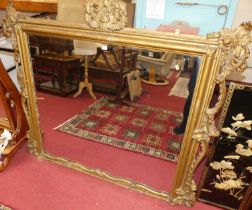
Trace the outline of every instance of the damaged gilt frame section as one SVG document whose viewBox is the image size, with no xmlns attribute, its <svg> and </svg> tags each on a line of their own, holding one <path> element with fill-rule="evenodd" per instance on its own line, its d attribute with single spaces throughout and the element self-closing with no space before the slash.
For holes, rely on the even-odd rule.
<svg viewBox="0 0 252 210">
<path fill-rule="evenodd" d="M 208 38 L 185 35 L 181 35 L 159 32 L 153 32 L 124 28 L 125 24 L 124 22 L 126 13 L 123 7 L 121 7 L 122 1 L 94 1 L 90 0 L 86 6 L 87 12 L 86 18 L 88 26 L 58 23 L 57 21 L 27 19 L 23 17 L 19 18 L 12 6 L 11 0 L 9 2 L 7 12 L 7 16 L 4 22 L 5 33 L 7 37 L 12 38 L 15 51 L 15 60 L 21 62 L 22 68 L 17 67 L 19 81 L 21 88 L 22 100 L 26 115 L 30 126 L 29 137 L 29 147 L 31 152 L 37 156 L 53 162 L 131 189 L 138 191 L 174 204 L 193 206 L 195 202 L 195 197 L 196 185 L 193 180 L 195 171 L 200 162 L 206 154 L 211 136 L 216 136 L 220 134 L 215 127 L 214 119 L 215 115 L 222 105 L 225 97 L 225 78 L 234 71 L 244 71 L 246 67 L 246 60 L 249 54 L 247 46 L 250 41 L 250 32 L 252 23 L 247 23 L 236 29 L 229 30 L 225 29 L 218 33 L 211 34 Z M 90 168 L 82 164 L 48 154 L 43 150 L 41 130 L 39 122 L 39 117 L 31 64 L 27 38 L 29 34 L 49 35 L 74 39 L 80 39 L 101 42 L 113 43 L 119 45 L 131 46 L 150 49 L 159 49 L 162 51 L 178 52 L 188 54 L 202 56 L 202 70 L 199 74 L 199 78 L 196 87 L 188 124 L 184 138 L 175 178 L 173 188 L 171 193 L 156 190 L 146 185 L 123 178 L 114 176 L 102 170 Z M 213 108 L 206 109 L 209 107 L 213 88 L 216 83 L 220 86 L 220 95 L 216 104 Z M 116 7 L 118 12 L 113 18 L 108 14 L 109 8 Z M 121 30 L 123 31 L 111 33 L 111 31 Z M 219 72 L 218 76 L 215 78 L 217 71 Z M 112 6 L 113 2 L 117 5 Z M 90 28 L 101 29 L 95 30 Z"/>
<path fill-rule="evenodd" d="M 26 17 L 20 14 L 19 14 L 13 6 L 13 1 L 9 0 L 6 9 L 6 16 L 3 20 L 3 25 L 4 37 L 8 39 L 11 43 L 14 51 L 14 60 L 16 65 L 17 77 L 18 82 L 20 86 L 20 91 L 22 96 L 21 98 L 24 110 L 25 113 L 28 119 L 29 119 L 29 114 L 27 102 L 29 96 L 28 95 L 27 85 L 25 85 L 25 80 L 22 68 L 19 64 L 20 64 L 20 58 L 17 33 L 19 30 L 17 27 L 16 23 L 18 22 L 18 18 L 23 17 L 21 18 L 25 18 Z M 28 142 L 29 151 L 34 155 L 38 157 L 39 156 L 37 150 L 36 142 L 30 131 L 27 132 L 28 140 L 29 144 Z M 32 126 L 30 121 L 28 120 L 29 128 Z"/>
</svg>

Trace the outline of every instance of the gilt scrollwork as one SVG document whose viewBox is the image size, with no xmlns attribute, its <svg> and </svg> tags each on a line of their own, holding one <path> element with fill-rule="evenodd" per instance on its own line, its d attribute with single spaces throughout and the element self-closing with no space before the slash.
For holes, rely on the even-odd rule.
<svg viewBox="0 0 252 210">
<path fill-rule="evenodd" d="M 208 38 L 211 39 L 218 39 L 219 41 L 220 47 L 222 51 L 221 55 L 220 70 L 221 73 L 217 76 L 216 81 L 218 83 L 220 83 L 224 81 L 226 77 L 235 71 L 242 72 L 247 68 L 246 60 L 248 59 L 250 52 L 247 46 L 251 43 L 251 37 L 250 33 L 252 29 L 252 22 L 246 22 L 242 24 L 241 23 L 240 27 L 233 29 L 224 29 L 219 32 L 208 34 Z"/>
<path fill-rule="evenodd" d="M 18 22 L 19 15 L 15 8 L 14 9 L 13 2 L 10 0 L 9 0 L 7 5 L 6 8 L 6 15 L 4 19 L 3 20 L 3 33 L 4 37 L 9 40 L 11 44 L 14 51 L 14 60 L 16 65 L 17 73 L 17 77 L 21 90 L 22 95 L 26 98 L 27 96 L 28 98 L 28 94 L 25 88 L 23 78 L 23 74 L 21 69 L 19 65 L 20 61 L 19 55 L 19 51 L 17 41 L 17 36 L 16 32 L 17 32 L 16 26 Z"/>
<path fill-rule="evenodd" d="M 114 31 L 123 29 L 126 25 L 127 23 L 127 16 L 126 5 L 125 3 L 121 1 L 111 0 L 88 0 L 85 4 L 84 6 L 85 10 L 85 14 L 86 20 L 89 26 L 92 28 L 104 30 L 109 30 Z"/>
<path fill-rule="evenodd" d="M 214 119 L 216 114 L 221 108 L 223 106 L 226 93 L 226 88 L 225 79 L 231 74 L 236 71 L 241 72 L 245 71 L 247 67 L 247 60 L 249 56 L 250 52 L 247 46 L 251 43 L 251 37 L 250 33 L 252 29 L 252 22 L 245 22 L 240 27 L 233 29 L 224 29 L 219 32 L 213 33 L 208 35 L 208 39 L 218 39 L 220 46 L 221 52 L 219 68 L 219 73 L 215 79 L 215 83 L 219 85 L 220 93 L 218 97 L 217 101 L 214 107 L 206 110 L 205 116 L 199 130 L 198 128 L 194 133 L 193 138 L 194 139 L 200 142 L 204 142 L 209 141 L 209 137 L 213 136 L 217 136 L 220 134 L 216 128 Z"/>
<path fill-rule="evenodd" d="M 176 197 L 171 199 L 170 201 L 172 205 L 184 205 L 190 207 L 192 207 L 195 203 L 196 202 L 195 197 L 196 185 L 194 181 L 192 179 L 191 182 L 187 182 L 185 187 L 183 187 L 176 189 Z"/>
<path fill-rule="evenodd" d="M 208 39 L 216 39 L 218 40 L 221 51 L 220 61 L 219 66 L 219 75 L 218 73 L 215 80 L 215 84 L 219 85 L 219 95 L 215 104 L 214 107 L 207 109 L 204 118 L 201 123 L 198 129 L 196 129 L 193 133 L 192 139 L 196 141 L 199 145 L 198 150 L 192 163 L 188 171 L 187 179 L 185 185 L 176 191 L 177 196 L 173 199 L 174 203 L 182 203 L 189 206 L 193 205 L 195 198 L 196 185 L 194 185 L 193 177 L 196 169 L 205 156 L 207 152 L 209 143 L 211 137 L 215 137 L 219 136 L 219 132 L 215 124 L 215 118 L 216 114 L 222 107 L 224 103 L 226 95 L 226 85 L 225 80 L 228 76 L 234 72 L 242 72 L 246 70 L 247 66 L 246 62 L 249 56 L 250 52 L 247 46 L 251 43 L 251 37 L 250 33 L 252 29 L 252 22 L 242 23 L 241 26 L 235 29 L 224 29 L 219 32 L 213 33 L 208 35 Z"/>
<path fill-rule="evenodd" d="M 19 18 L 25 18 L 25 16 L 19 14 L 16 10 L 13 5 L 13 1 L 9 0 L 7 5 L 6 8 L 6 15 L 4 19 L 3 20 L 3 34 L 6 39 L 11 43 L 14 53 L 13 55 L 15 64 L 16 66 L 17 78 L 20 88 L 20 89 L 22 104 L 24 111 L 27 117 L 29 120 L 29 114 L 27 102 L 28 98 L 28 93 L 27 88 L 25 84 L 24 76 L 22 67 L 20 65 L 20 60 L 18 44 L 17 39 L 17 32 L 19 31 L 17 27 Z M 32 137 L 31 139 L 30 131 L 27 132 L 28 141 L 28 145 L 29 151 L 33 154 L 37 156 L 37 153 L 35 149 L 37 147 L 35 142 Z M 30 128 L 30 124 L 31 122 L 32 121 L 28 120 L 29 126 Z"/>
<path fill-rule="evenodd" d="M 79 163 L 59 157 L 52 156 L 52 155 L 46 152 L 45 151 L 41 157 L 42 158 L 51 161 L 57 164 L 62 165 L 66 167 L 74 169 L 80 172 L 94 176 L 103 180 L 105 180 L 127 188 L 133 190 L 144 193 L 145 194 L 167 201 L 172 202 L 170 193 L 165 192 L 161 192 L 148 186 L 141 183 L 136 182 L 132 180 L 114 176 L 107 172 L 100 169 L 90 168 L 80 163 Z"/>
<path fill-rule="evenodd" d="M 2 22 L 3 28 L 3 35 L 10 41 L 12 45 L 14 50 L 17 50 L 17 42 L 15 32 L 15 26 L 18 20 L 18 14 L 16 10 L 13 6 L 13 2 L 10 0 L 9 0 L 7 5 L 6 8 L 6 16 L 3 20 L 3 24 Z"/>
</svg>

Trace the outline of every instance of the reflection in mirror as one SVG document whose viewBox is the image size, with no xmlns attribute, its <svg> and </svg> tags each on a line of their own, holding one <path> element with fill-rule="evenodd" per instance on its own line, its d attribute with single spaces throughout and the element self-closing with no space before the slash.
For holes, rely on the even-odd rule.
<svg viewBox="0 0 252 210">
<path fill-rule="evenodd" d="M 142 183 L 161 191 L 171 191 L 173 179 L 175 175 L 176 164 L 183 138 L 199 66 L 200 58 L 184 55 L 125 47 L 93 42 L 44 37 L 34 35 L 29 38 L 35 85 L 36 85 L 41 127 L 43 132 L 43 139 L 45 151 L 55 155 L 79 162 L 90 167 L 102 169 L 116 176 L 127 178 Z"/>
</svg>

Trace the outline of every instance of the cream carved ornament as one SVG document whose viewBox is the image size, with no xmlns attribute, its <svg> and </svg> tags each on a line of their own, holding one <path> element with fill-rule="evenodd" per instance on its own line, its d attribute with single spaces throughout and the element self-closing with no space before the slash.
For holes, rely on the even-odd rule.
<svg viewBox="0 0 252 210">
<path fill-rule="evenodd" d="M 85 8 L 85 12 L 86 20 L 89 26 L 89 27 L 97 29 L 114 31 L 123 29 L 126 26 L 127 22 L 127 15 L 126 6 L 125 2 L 120 1 L 116 0 L 87 0 L 87 1 L 84 6 Z"/>
</svg>

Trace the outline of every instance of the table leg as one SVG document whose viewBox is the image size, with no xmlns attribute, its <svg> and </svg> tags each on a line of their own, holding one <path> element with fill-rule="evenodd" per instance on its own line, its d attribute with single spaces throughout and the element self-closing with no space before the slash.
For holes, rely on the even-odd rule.
<svg viewBox="0 0 252 210">
<path fill-rule="evenodd" d="M 77 90 L 77 94 L 76 92 L 73 97 L 75 98 L 76 97 L 80 95 L 83 89 L 84 88 L 86 87 L 91 97 L 96 100 L 96 96 L 94 94 L 92 90 L 92 84 L 88 82 L 88 57 L 86 54 L 85 59 L 85 69 L 84 73 L 85 77 L 84 81 L 80 82 L 78 92 Z"/>
</svg>

